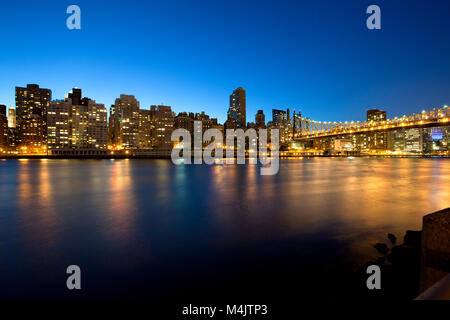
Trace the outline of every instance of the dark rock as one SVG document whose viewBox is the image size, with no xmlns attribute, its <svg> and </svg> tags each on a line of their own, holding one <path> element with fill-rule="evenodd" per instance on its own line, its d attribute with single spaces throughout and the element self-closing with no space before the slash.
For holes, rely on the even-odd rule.
<svg viewBox="0 0 450 320">
<path fill-rule="evenodd" d="M 420 257 L 420 251 L 415 248 L 408 246 L 400 245 L 402 246 L 396 246 L 391 249 L 391 253 L 387 257 L 389 262 L 394 265 L 399 266 L 406 266 L 410 268 L 419 265 Z"/>
<path fill-rule="evenodd" d="M 388 239 L 392 242 L 390 243 L 395 244 L 397 240 L 396 236 L 394 234 L 388 233 Z"/>
<path fill-rule="evenodd" d="M 420 231 L 415 231 L 407 230 L 407 231 L 404 238 L 404 245 L 416 248 L 421 248 L 421 244 L 422 232 Z"/>
<path fill-rule="evenodd" d="M 389 250 L 386 244 L 382 243 L 376 243 L 374 246 L 375 248 L 379 253 L 384 255 L 388 253 Z"/>
</svg>

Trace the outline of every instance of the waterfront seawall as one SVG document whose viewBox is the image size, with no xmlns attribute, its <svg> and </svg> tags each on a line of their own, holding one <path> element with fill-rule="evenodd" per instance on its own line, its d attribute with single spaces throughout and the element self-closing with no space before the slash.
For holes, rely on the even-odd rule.
<svg viewBox="0 0 450 320">
<path fill-rule="evenodd" d="M 421 293 L 426 292 L 436 284 L 444 279 L 449 277 L 450 271 L 450 208 L 442 210 L 423 217 L 422 246 L 421 271 L 420 288 Z M 433 297 L 435 298 L 450 299 L 450 281 L 447 281 L 449 285 L 440 286 L 440 293 Z"/>
</svg>

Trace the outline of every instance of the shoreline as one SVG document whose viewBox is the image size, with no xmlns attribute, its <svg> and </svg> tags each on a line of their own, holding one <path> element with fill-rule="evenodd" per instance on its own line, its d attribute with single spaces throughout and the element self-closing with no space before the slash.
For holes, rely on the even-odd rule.
<svg viewBox="0 0 450 320">
<path fill-rule="evenodd" d="M 115 159 L 119 160 L 124 159 L 163 159 L 167 160 L 171 159 L 171 155 L 148 155 L 150 154 L 142 155 L 133 155 L 118 154 L 114 155 L 0 155 L 0 160 L 67 160 L 71 159 L 82 160 L 103 160 L 108 159 L 112 160 Z M 440 159 L 450 159 L 450 156 L 444 155 L 306 155 L 300 156 L 280 156 L 279 159 L 292 159 L 315 158 L 417 158 Z"/>
</svg>

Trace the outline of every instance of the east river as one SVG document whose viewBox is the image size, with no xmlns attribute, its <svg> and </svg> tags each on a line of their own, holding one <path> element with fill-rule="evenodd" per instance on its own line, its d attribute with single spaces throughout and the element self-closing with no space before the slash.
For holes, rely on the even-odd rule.
<svg viewBox="0 0 450 320">
<path fill-rule="evenodd" d="M 0 297 L 12 299 L 131 298 L 177 299 L 196 298 L 242 298 L 269 299 L 275 297 L 289 299 L 294 291 L 301 297 L 344 298 L 356 293 L 348 288 L 358 280 L 352 279 L 355 270 L 370 259 L 378 257 L 372 244 L 385 241 L 387 232 L 396 234 L 401 240 L 406 230 L 420 230 L 424 215 L 450 206 L 450 159 L 360 158 L 313 158 L 281 160 L 279 174 L 272 176 L 261 176 L 258 165 L 175 165 L 169 160 L 13 160 L 0 161 Z M 77 264 L 82 269 L 82 290 L 77 294 L 66 289 L 66 267 Z"/>
</svg>

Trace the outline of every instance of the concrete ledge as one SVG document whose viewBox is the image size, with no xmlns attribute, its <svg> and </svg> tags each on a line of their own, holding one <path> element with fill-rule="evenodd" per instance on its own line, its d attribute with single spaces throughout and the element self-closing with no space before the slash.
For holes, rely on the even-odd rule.
<svg viewBox="0 0 450 320">
<path fill-rule="evenodd" d="M 414 300 L 450 300 L 450 275 L 448 275 L 442 279 L 438 282 L 432 286 L 420 295 Z"/>
<path fill-rule="evenodd" d="M 434 286 L 444 278 L 449 276 L 450 270 L 450 208 L 442 210 L 423 217 L 422 246 L 421 273 L 420 291 L 424 293 L 428 289 Z M 450 290 L 450 279 L 443 282 L 448 285 L 448 289 Z"/>
</svg>

